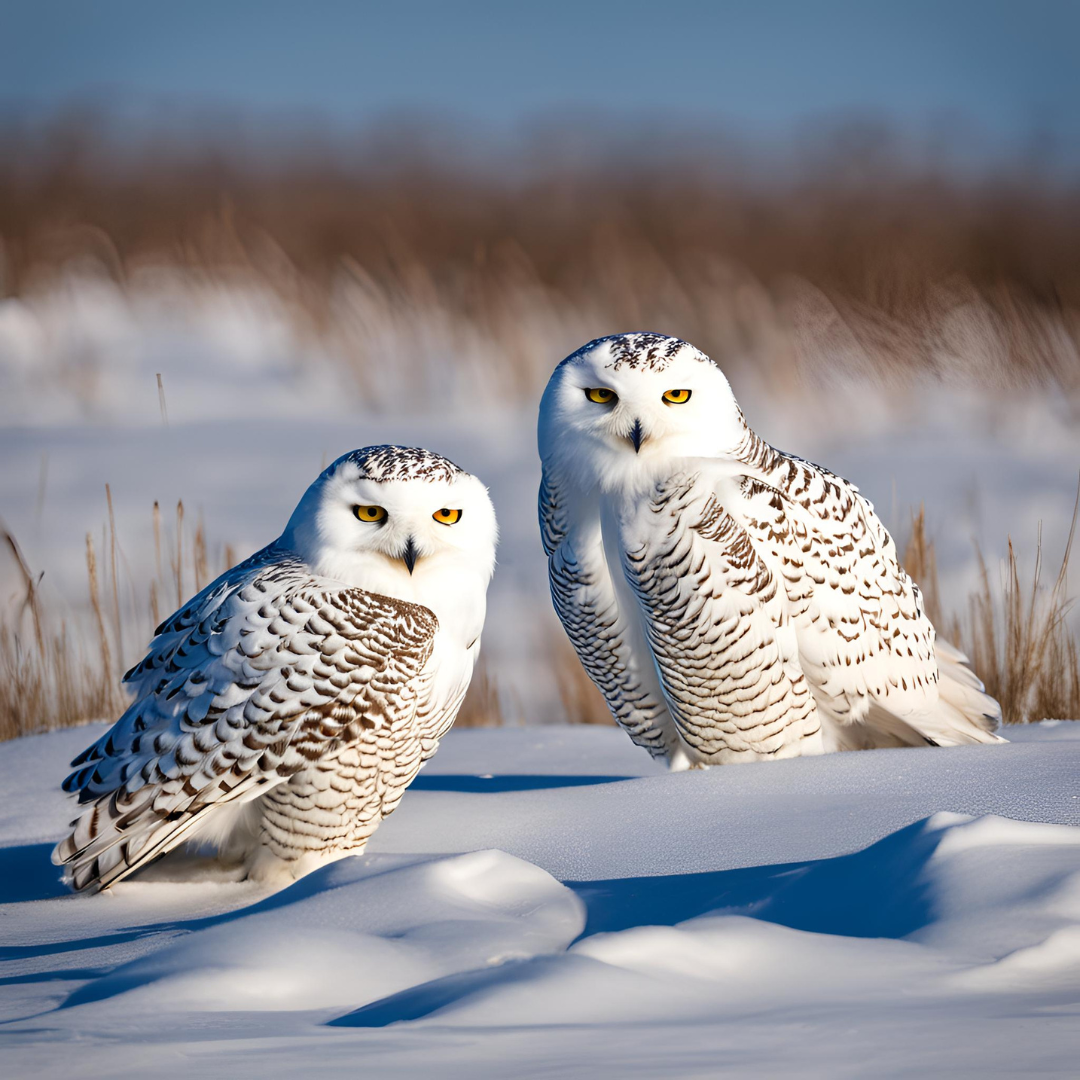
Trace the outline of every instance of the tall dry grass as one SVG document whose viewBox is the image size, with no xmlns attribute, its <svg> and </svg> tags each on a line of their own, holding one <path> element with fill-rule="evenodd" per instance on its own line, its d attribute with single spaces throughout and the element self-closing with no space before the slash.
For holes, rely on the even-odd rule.
<svg viewBox="0 0 1080 1080">
<path fill-rule="evenodd" d="M 100 545 L 86 535 L 87 583 L 92 629 L 75 630 L 43 602 L 39 581 L 11 533 L 1 534 L 8 554 L 18 569 L 21 592 L 0 615 L 0 740 L 119 715 L 127 700 L 121 685 L 122 673 L 141 656 L 154 626 L 170 611 L 213 579 L 204 527 L 199 521 L 186 548 L 183 503 L 167 524 L 156 502 L 153 509 L 156 575 L 139 588 L 123 580 L 115 520 L 111 514 Z M 1080 648 L 1066 618 L 1071 602 L 1067 587 L 1067 569 L 1080 508 L 1079 495 L 1065 553 L 1052 586 L 1043 586 L 1040 534 L 1034 571 L 1025 579 L 1013 543 L 997 582 L 980 555 L 981 580 L 963 612 L 949 611 L 942 606 L 934 548 L 922 509 L 912 517 L 911 535 L 903 555 L 904 566 L 921 587 L 928 614 L 942 635 L 965 651 L 990 694 L 1001 702 L 1005 723 L 1023 723 L 1045 717 L 1080 719 Z M 562 723 L 607 724 L 612 722 L 604 702 L 561 633 L 554 626 L 537 662 L 536 677 L 553 681 L 560 695 Z M 500 691 L 486 661 L 480 663 L 456 724 L 462 727 L 496 727 L 521 721 Z M 232 552 L 225 548 L 219 565 L 222 571 L 234 562 Z M 123 596 L 143 597 L 140 605 L 125 604 Z"/>
<path fill-rule="evenodd" d="M 912 517 L 911 535 L 903 555 L 904 567 L 921 586 L 928 615 L 941 635 L 965 652 L 990 695 L 1000 702 L 1005 724 L 1025 723 L 1045 718 L 1080 719 L 1080 646 L 1067 618 L 1073 602 L 1068 591 L 1067 572 L 1080 509 L 1080 490 L 1061 564 L 1050 588 L 1043 586 L 1041 526 L 1035 545 L 1036 554 L 1032 573 L 1025 579 L 1011 536 L 1008 542 L 1008 555 L 997 576 L 992 574 L 980 550 L 976 547 L 980 571 L 980 586 L 969 596 L 966 612 L 949 612 L 942 609 L 934 546 L 929 539 L 923 509 Z"/>
<path fill-rule="evenodd" d="M 541 645 L 540 658 L 535 675 L 536 679 L 555 684 L 561 712 L 550 718 L 556 722 L 592 725 L 615 725 L 600 693 L 585 672 L 563 632 L 549 620 Z M 500 727 L 522 723 L 520 703 L 500 693 L 486 658 L 482 656 L 455 724 L 456 727 Z"/>
<path fill-rule="evenodd" d="M 430 386 L 432 366 L 452 356 L 470 356 L 495 398 L 531 396 L 549 372 L 552 354 L 614 329 L 652 328 L 677 333 L 700 345 L 741 381 L 756 378 L 782 393 L 800 379 L 822 380 L 854 373 L 895 381 L 923 373 L 1001 388 L 1040 383 L 1076 392 L 1080 378 L 1080 190 L 1046 186 L 1030 173 L 974 183 L 910 170 L 882 138 L 846 134 L 781 177 L 706 156 L 692 141 L 638 142 L 578 159 L 549 152 L 540 139 L 510 161 L 465 164 L 425 153 L 423 146 L 369 140 L 344 151 L 311 146 L 255 165 L 227 148 L 176 147 L 166 138 L 116 151 L 100 128 L 84 121 L 40 131 L 0 127 L 0 298 L 44 290 L 69 268 L 91 266 L 127 287 L 163 267 L 205 283 L 246 282 L 270 289 L 305 332 L 327 341 L 375 404 L 388 357 Z"/>
<path fill-rule="evenodd" d="M 156 625 L 236 561 L 231 547 L 224 545 L 216 569 L 212 566 L 204 524 L 200 517 L 189 537 L 183 501 L 167 519 L 157 502 L 153 503 L 154 573 L 148 580 L 134 581 L 126 574 L 109 488 L 105 489 L 108 515 L 99 540 L 86 534 L 86 575 L 88 618 L 65 618 L 40 594 L 41 575 L 34 574 L 18 542 L 9 531 L 0 531 L 0 540 L 17 573 L 17 590 L 0 616 L 0 740 L 118 716 L 129 700 L 122 686 L 123 673 L 141 658 Z M 541 665 L 558 687 L 566 723 L 613 723 L 601 697 L 584 672 L 563 635 L 553 628 L 543 646 Z M 455 724 L 460 727 L 498 727 L 521 722 L 513 703 L 501 693 L 486 658 L 481 658 Z"/>
<path fill-rule="evenodd" d="M 156 575 L 139 584 L 125 578 L 111 494 L 107 486 L 108 519 L 97 542 L 91 532 L 86 534 L 86 574 L 89 621 L 59 612 L 42 597 L 40 575 L 35 575 L 15 537 L 6 530 L 0 532 L 0 540 L 16 572 L 16 592 L 0 615 L 0 740 L 119 715 L 128 700 L 122 685 L 123 674 L 142 654 L 154 628 L 192 592 L 197 592 L 236 560 L 226 545 L 216 570 L 211 568 L 204 526 L 200 518 L 192 532 L 190 548 L 185 548 L 184 506 L 178 502 L 173 520 L 164 524 L 158 503 L 153 504 Z"/>
<path fill-rule="evenodd" d="M 0 530 L 0 541 L 16 570 L 17 589 L 0 615 L 0 741 L 30 734 L 118 716 L 129 701 L 121 682 L 124 672 L 141 658 L 155 626 L 237 560 L 230 545 L 224 545 L 214 566 L 201 517 L 190 531 L 182 500 L 171 515 L 164 515 L 157 501 L 153 504 L 154 572 L 148 579 L 134 580 L 126 571 L 109 487 L 105 488 L 108 517 L 97 541 L 91 532 L 86 535 L 87 618 L 65 617 L 41 595 L 41 576 L 34 573 L 14 535 Z M 558 688 L 566 723 L 613 723 L 601 696 L 587 677 L 561 632 L 553 627 L 543 645 L 540 665 Z M 499 727 L 521 721 L 516 708 L 500 691 L 486 658 L 481 659 L 455 724 L 460 727 Z"/>
<path fill-rule="evenodd" d="M 15 539 L 5 531 L 2 541 L 18 569 L 23 594 L 0 619 L 0 739 L 8 739 L 40 730 L 74 725 L 95 717 L 112 715 L 119 697 L 103 623 L 99 621 L 99 650 L 88 649 L 80 635 L 71 633 L 65 620 L 54 620 L 45 609 L 39 592 L 40 578 L 32 573 Z"/>
</svg>

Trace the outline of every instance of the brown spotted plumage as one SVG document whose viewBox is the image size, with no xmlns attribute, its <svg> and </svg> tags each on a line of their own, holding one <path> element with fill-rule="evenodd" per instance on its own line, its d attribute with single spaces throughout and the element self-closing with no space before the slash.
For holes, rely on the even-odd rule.
<svg viewBox="0 0 1080 1080">
<path fill-rule="evenodd" d="M 995 741 L 1000 711 L 956 650 L 937 640 L 915 584 L 902 569 L 892 539 L 856 486 L 818 466 L 774 449 L 750 431 L 719 368 L 691 345 L 662 335 L 630 334 L 592 341 L 556 368 L 541 408 L 540 445 L 544 467 L 540 493 L 540 521 L 555 608 L 589 675 L 603 694 L 614 717 L 639 745 L 678 768 L 873 747 Z"/>
<path fill-rule="evenodd" d="M 361 848 L 382 817 L 393 810 L 420 763 L 437 745 L 441 718 L 421 712 L 425 668 L 438 624 L 428 609 L 316 579 L 292 558 L 269 549 L 228 573 L 161 627 L 147 657 L 125 677 L 137 700 L 115 726 L 77 758 L 63 787 L 88 805 L 56 852 L 57 860 L 69 866 L 75 888 L 110 885 L 187 838 L 207 813 L 227 803 L 265 795 L 258 827 L 268 848 L 283 859 L 328 847 Z M 310 812 L 310 828 L 300 837 L 282 826 L 282 807 Z"/>
<path fill-rule="evenodd" d="M 208 841 L 251 877 L 266 880 L 299 876 L 332 859 L 361 851 L 453 722 L 469 684 L 484 619 L 484 596 L 494 560 L 495 519 L 484 486 L 445 459 L 418 448 L 374 447 L 341 457 L 310 487 L 280 539 L 220 577 L 159 627 L 146 657 L 124 677 L 134 701 L 114 726 L 74 761 L 64 789 L 77 795 L 83 810 L 53 854 L 77 890 L 110 886 L 186 840 Z M 465 524 L 455 533 L 432 517 L 449 504 Z M 367 523 L 354 511 L 380 500 L 381 520 Z"/>
</svg>

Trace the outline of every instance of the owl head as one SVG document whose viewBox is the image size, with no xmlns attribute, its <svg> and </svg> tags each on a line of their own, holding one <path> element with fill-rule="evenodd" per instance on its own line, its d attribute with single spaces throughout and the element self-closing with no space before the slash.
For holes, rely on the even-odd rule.
<svg viewBox="0 0 1080 1080">
<path fill-rule="evenodd" d="M 735 449 L 746 432 L 746 425 L 725 376 L 705 354 L 681 339 L 653 333 L 626 333 L 593 340 L 563 361 L 551 376 L 540 406 L 539 447 L 542 459 L 577 476 L 586 486 L 614 487 L 633 477 L 647 478 L 654 470 L 676 458 L 715 457 Z"/>
<path fill-rule="evenodd" d="M 424 585 L 448 580 L 447 575 L 461 575 L 474 582 L 479 577 L 485 587 L 493 574 L 497 536 L 495 513 L 486 488 L 479 480 L 444 457 L 424 449 L 384 445 L 368 447 L 343 455 L 322 472 L 304 495 L 290 519 L 280 542 L 300 555 L 315 572 L 353 586 L 424 603 Z"/>
</svg>

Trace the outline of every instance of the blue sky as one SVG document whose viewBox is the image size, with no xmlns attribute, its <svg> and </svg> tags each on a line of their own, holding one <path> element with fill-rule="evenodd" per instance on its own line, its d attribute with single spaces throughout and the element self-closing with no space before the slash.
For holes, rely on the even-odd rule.
<svg viewBox="0 0 1080 1080">
<path fill-rule="evenodd" d="M 579 3 L 407 2 L 378 4 L 332 0 L 237 2 L 233 0 L 0 0 L 0 105 L 43 109 L 100 97 L 130 106 L 245 111 L 265 117 L 322 116 L 332 124 L 354 125 L 400 110 L 441 113 L 498 130 L 539 115 L 613 115 L 622 118 L 673 116 L 723 126 L 738 134 L 768 139 L 787 137 L 806 118 L 857 112 L 884 117 L 913 132 L 962 120 L 990 151 L 1023 149 L 1038 133 L 1053 133 L 1065 158 L 1080 156 L 1080 0 L 861 0 L 694 2 L 667 0 Z"/>
</svg>

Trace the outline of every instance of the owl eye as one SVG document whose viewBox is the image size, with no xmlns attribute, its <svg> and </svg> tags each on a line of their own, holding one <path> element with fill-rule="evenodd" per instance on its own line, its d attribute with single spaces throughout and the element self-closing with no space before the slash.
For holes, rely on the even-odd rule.
<svg viewBox="0 0 1080 1080">
<path fill-rule="evenodd" d="M 443 508 L 438 510 L 432 515 L 434 520 L 445 525 L 452 525 L 457 523 L 461 518 L 463 512 L 459 509 L 455 509 Z"/>
<path fill-rule="evenodd" d="M 665 392 L 662 396 L 663 401 L 669 404 L 683 404 L 690 400 L 692 392 L 687 389 L 675 389 Z"/>
<path fill-rule="evenodd" d="M 353 508 L 353 511 L 358 520 L 368 523 L 380 523 L 386 520 L 387 516 L 387 511 L 383 507 L 375 505 L 358 505 Z"/>
<path fill-rule="evenodd" d="M 614 391 L 608 388 L 587 388 L 584 393 L 589 401 L 600 404 L 612 404 L 618 400 Z"/>
</svg>

